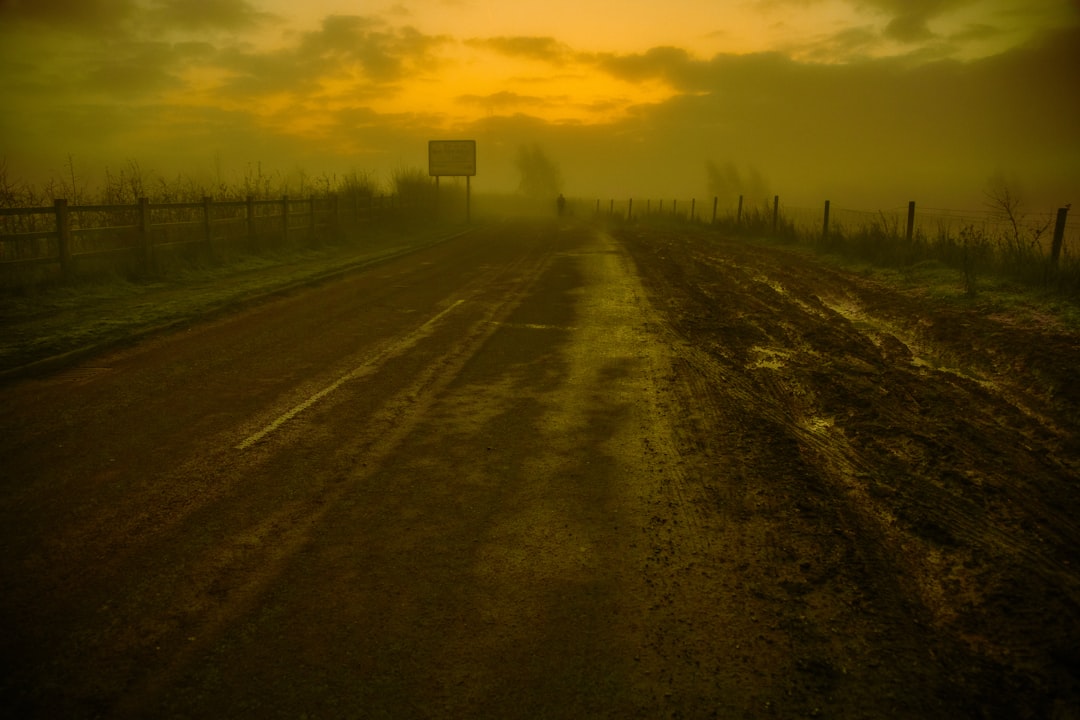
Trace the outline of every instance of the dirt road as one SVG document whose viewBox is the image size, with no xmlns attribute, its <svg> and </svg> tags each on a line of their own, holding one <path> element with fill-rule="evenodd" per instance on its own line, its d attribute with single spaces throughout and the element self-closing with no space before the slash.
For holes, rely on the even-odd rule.
<svg viewBox="0 0 1080 720">
<path fill-rule="evenodd" d="M 486 226 L 448 242 L 44 377 L 0 386 L 1 657 L 0 705 L 18 717 L 881 717 L 1080 717 L 1079 402 L 1069 374 L 1080 359 L 1076 335 L 1051 327 L 1017 326 L 966 311 L 951 311 L 777 250 L 729 243 L 710 235 L 548 224 Z"/>
</svg>

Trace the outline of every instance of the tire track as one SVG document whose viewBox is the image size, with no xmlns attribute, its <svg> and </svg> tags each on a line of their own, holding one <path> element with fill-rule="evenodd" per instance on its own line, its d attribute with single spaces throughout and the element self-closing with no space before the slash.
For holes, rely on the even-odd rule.
<svg viewBox="0 0 1080 720">
<path fill-rule="evenodd" d="M 374 356 L 378 366 L 341 384 L 340 390 L 294 417 L 275 434 L 239 452 L 232 447 L 250 434 L 250 422 L 217 436 L 213 444 L 125 495 L 122 504 L 97 506 L 51 534 L 34 581 L 7 588 L 4 600 L 5 614 L 21 631 L 5 640 L 8 655 L 23 662 L 5 667 L 2 694 L 12 709 L 25 708 L 24 715 L 80 716 L 85 715 L 146 716 L 163 690 L 210 649 L 221 632 L 255 606 L 282 568 L 295 560 L 329 507 L 371 476 L 373 462 L 393 451 L 437 391 L 446 384 L 527 292 L 550 259 L 550 250 L 527 242 L 516 256 L 466 277 L 446 306 L 460 309 L 440 317 L 406 347 L 390 338 Z M 364 432 L 327 433 L 326 415 L 375 383 L 387 383 L 386 371 L 415 366 L 415 374 L 387 393 Z M 429 353 L 432 343 L 446 343 L 439 353 Z M 33 631 L 33 646 L 21 637 Z"/>
<path fill-rule="evenodd" d="M 142 717 L 154 713 L 167 689 L 174 686 L 200 656 L 205 655 L 224 631 L 253 610 L 287 565 L 293 562 L 325 516 L 348 494 L 371 481 L 376 469 L 421 422 L 438 394 L 456 378 L 464 365 L 525 296 L 551 260 L 550 252 L 537 256 L 524 256 L 487 277 L 472 288 L 478 297 L 481 286 L 486 288 L 484 303 L 477 298 L 454 301 L 450 309 L 461 303 L 474 312 L 467 331 L 449 347 L 443 346 L 411 381 L 391 396 L 374 414 L 366 417 L 366 431 L 349 439 L 345 448 L 330 449 L 330 468 L 338 468 L 320 489 L 278 513 L 262 516 L 255 525 L 236 530 L 219 551 L 217 546 L 196 565 L 191 574 L 201 581 L 184 595 L 214 594 L 212 588 L 228 585 L 229 591 L 210 607 L 202 607 L 182 624 L 193 633 L 188 643 L 177 646 L 167 666 L 148 677 L 140 687 L 130 689 L 116 708 L 116 717 Z M 284 448 L 296 444 L 296 437 L 271 437 L 261 444 L 248 443 L 243 449 L 263 455 L 257 461 L 269 464 Z M 261 554 L 249 552 L 234 553 L 231 548 L 251 549 L 251 537 L 274 537 Z M 346 378 L 354 394 L 369 373 Z M 382 352 L 377 357 L 381 364 L 397 359 L 399 352 Z M 408 354 L 417 343 L 405 342 L 406 348 L 393 347 Z M 237 554 L 243 556 L 243 563 L 232 561 Z"/>
<path fill-rule="evenodd" d="M 918 674 L 916 658 L 930 647 L 937 658 L 922 667 L 942 667 L 929 683 L 954 696 L 962 714 L 971 714 L 991 694 L 999 706 L 1019 710 L 1035 683 L 1073 693 L 1055 666 L 1073 655 L 1058 638 L 1078 631 L 1080 587 L 1072 564 L 1077 540 L 1075 516 L 1047 499 L 1066 496 L 1060 481 L 1071 471 L 1053 455 L 1062 445 L 984 383 L 921 366 L 893 332 L 890 339 L 842 316 L 823 298 L 855 288 L 854 281 L 822 282 L 839 276 L 786 253 L 699 238 L 629 230 L 623 233 L 682 347 L 685 403 L 706 400 L 716 455 L 729 454 L 743 472 L 711 488 L 716 511 L 745 526 L 739 531 L 779 582 L 761 576 L 759 586 L 793 590 L 797 603 L 815 597 L 816 626 L 791 625 L 787 635 L 793 655 L 817 656 L 818 667 L 836 667 L 845 653 L 821 648 L 821 625 L 842 617 L 854 640 L 888 632 L 880 621 L 907 628 L 906 639 L 892 636 L 910 664 L 903 672 Z M 1011 605 L 1034 610 L 1008 622 L 994 622 Z M 790 573 L 792 553 L 808 553 L 804 573 Z M 771 512 L 785 517 L 782 533 L 767 530 Z M 1053 619 L 1039 618 L 1040 599 L 1055 610 Z M 707 422 L 688 426 L 686 438 L 700 437 Z M 729 445 L 732 425 L 750 438 Z M 895 673 L 903 663 L 880 664 Z M 926 715 L 948 716 L 942 706 Z"/>
</svg>

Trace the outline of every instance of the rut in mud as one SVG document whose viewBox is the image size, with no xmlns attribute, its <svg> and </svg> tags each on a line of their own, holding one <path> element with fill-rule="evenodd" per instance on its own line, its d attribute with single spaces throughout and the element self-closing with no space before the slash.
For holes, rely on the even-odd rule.
<svg viewBox="0 0 1080 720">
<path fill-rule="evenodd" d="M 670 386 L 681 407 L 701 409 L 681 422 L 681 449 L 693 455 L 700 474 L 689 501 L 716 532 L 712 545 L 729 586 L 719 597 L 738 595 L 751 615 L 733 614 L 728 632 L 744 633 L 749 667 L 775 667 L 774 680 L 787 685 L 782 696 L 816 697 L 824 716 L 863 716 L 1074 717 L 1080 687 L 1080 512 L 1077 395 L 1070 375 L 1080 364 L 1076 337 L 1065 332 L 1012 325 L 971 312 L 949 311 L 852 275 L 829 270 L 797 254 L 725 241 L 710 235 L 624 228 L 617 235 L 628 248 L 680 351 Z"/>
</svg>

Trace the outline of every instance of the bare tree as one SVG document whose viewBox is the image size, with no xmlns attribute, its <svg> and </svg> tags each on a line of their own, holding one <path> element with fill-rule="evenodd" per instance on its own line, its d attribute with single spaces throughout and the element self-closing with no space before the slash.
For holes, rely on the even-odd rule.
<svg viewBox="0 0 1080 720">
<path fill-rule="evenodd" d="M 768 197 L 767 182 L 756 168 L 750 167 L 742 172 L 732 161 L 719 165 L 711 160 L 706 160 L 705 165 L 707 188 L 708 193 L 715 197 L 730 198 L 742 195 L 755 202 Z"/>
<path fill-rule="evenodd" d="M 1050 224 L 1049 220 L 1041 224 L 1037 222 L 1028 223 L 1026 210 L 1022 196 L 1015 183 L 1008 180 L 1000 173 L 990 179 L 984 193 L 987 205 L 991 211 L 1008 222 L 1011 232 L 1010 242 L 1016 250 L 1036 247 Z"/>
<path fill-rule="evenodd" d="M 6 157 L 0 157 L 0 207 L 8 208 L 18 206 L 17 198 L 17 187 L 16 183 L 10 180 L 8 176 L 7 162 Z"/>
<path fill-rule="evenodd" d="M 70 195 L 73 205 L 79 205 L 79 178 L 77 178 L 74 157 L 71 153 L 68 153 L 67 158 L 67 170 L 68 168 L 71 183 L 70 190 Z"/>
<path fill-rule="evenodd" d="M 519 190 L 526 196 L 537 199 L 555 198 L 563 190 L 563 177 L 559 167 L 537 143 L 531 146 L 523 145 L 519 147 L 515 164 L 521 176 Z"/>
</svg>

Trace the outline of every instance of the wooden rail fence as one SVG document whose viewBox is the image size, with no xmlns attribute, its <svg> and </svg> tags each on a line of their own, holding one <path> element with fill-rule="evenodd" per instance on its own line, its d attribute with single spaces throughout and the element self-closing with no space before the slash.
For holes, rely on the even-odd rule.
<svg viewBox="0 0 1080 720">
<path fill-rule="evenodd" d="M 0 208 L 0 272 L 8 276 L 41 266 L 58 272 L 66 280 L 74 276 L 80 263 L 91 259 L 114 260 L 120 256 L 148 275 L 154 272 L 163 253 L 185 248 L 218 258 L 237 246 L 252 250 L 301 242 L 315 243 L 323 239 L 337 239 L 361 225 L 372 223 L 401 207 L 396 197 L 354 193 L 297 198 L 286 195 L 279 199 L 214 201 L 210 196 L 197 202 L 155 203 L 141 197 L 136 204 L 102 205 L 70 205 L 66 199 L 56 199 L 52 207 Z"/>
</svg>

